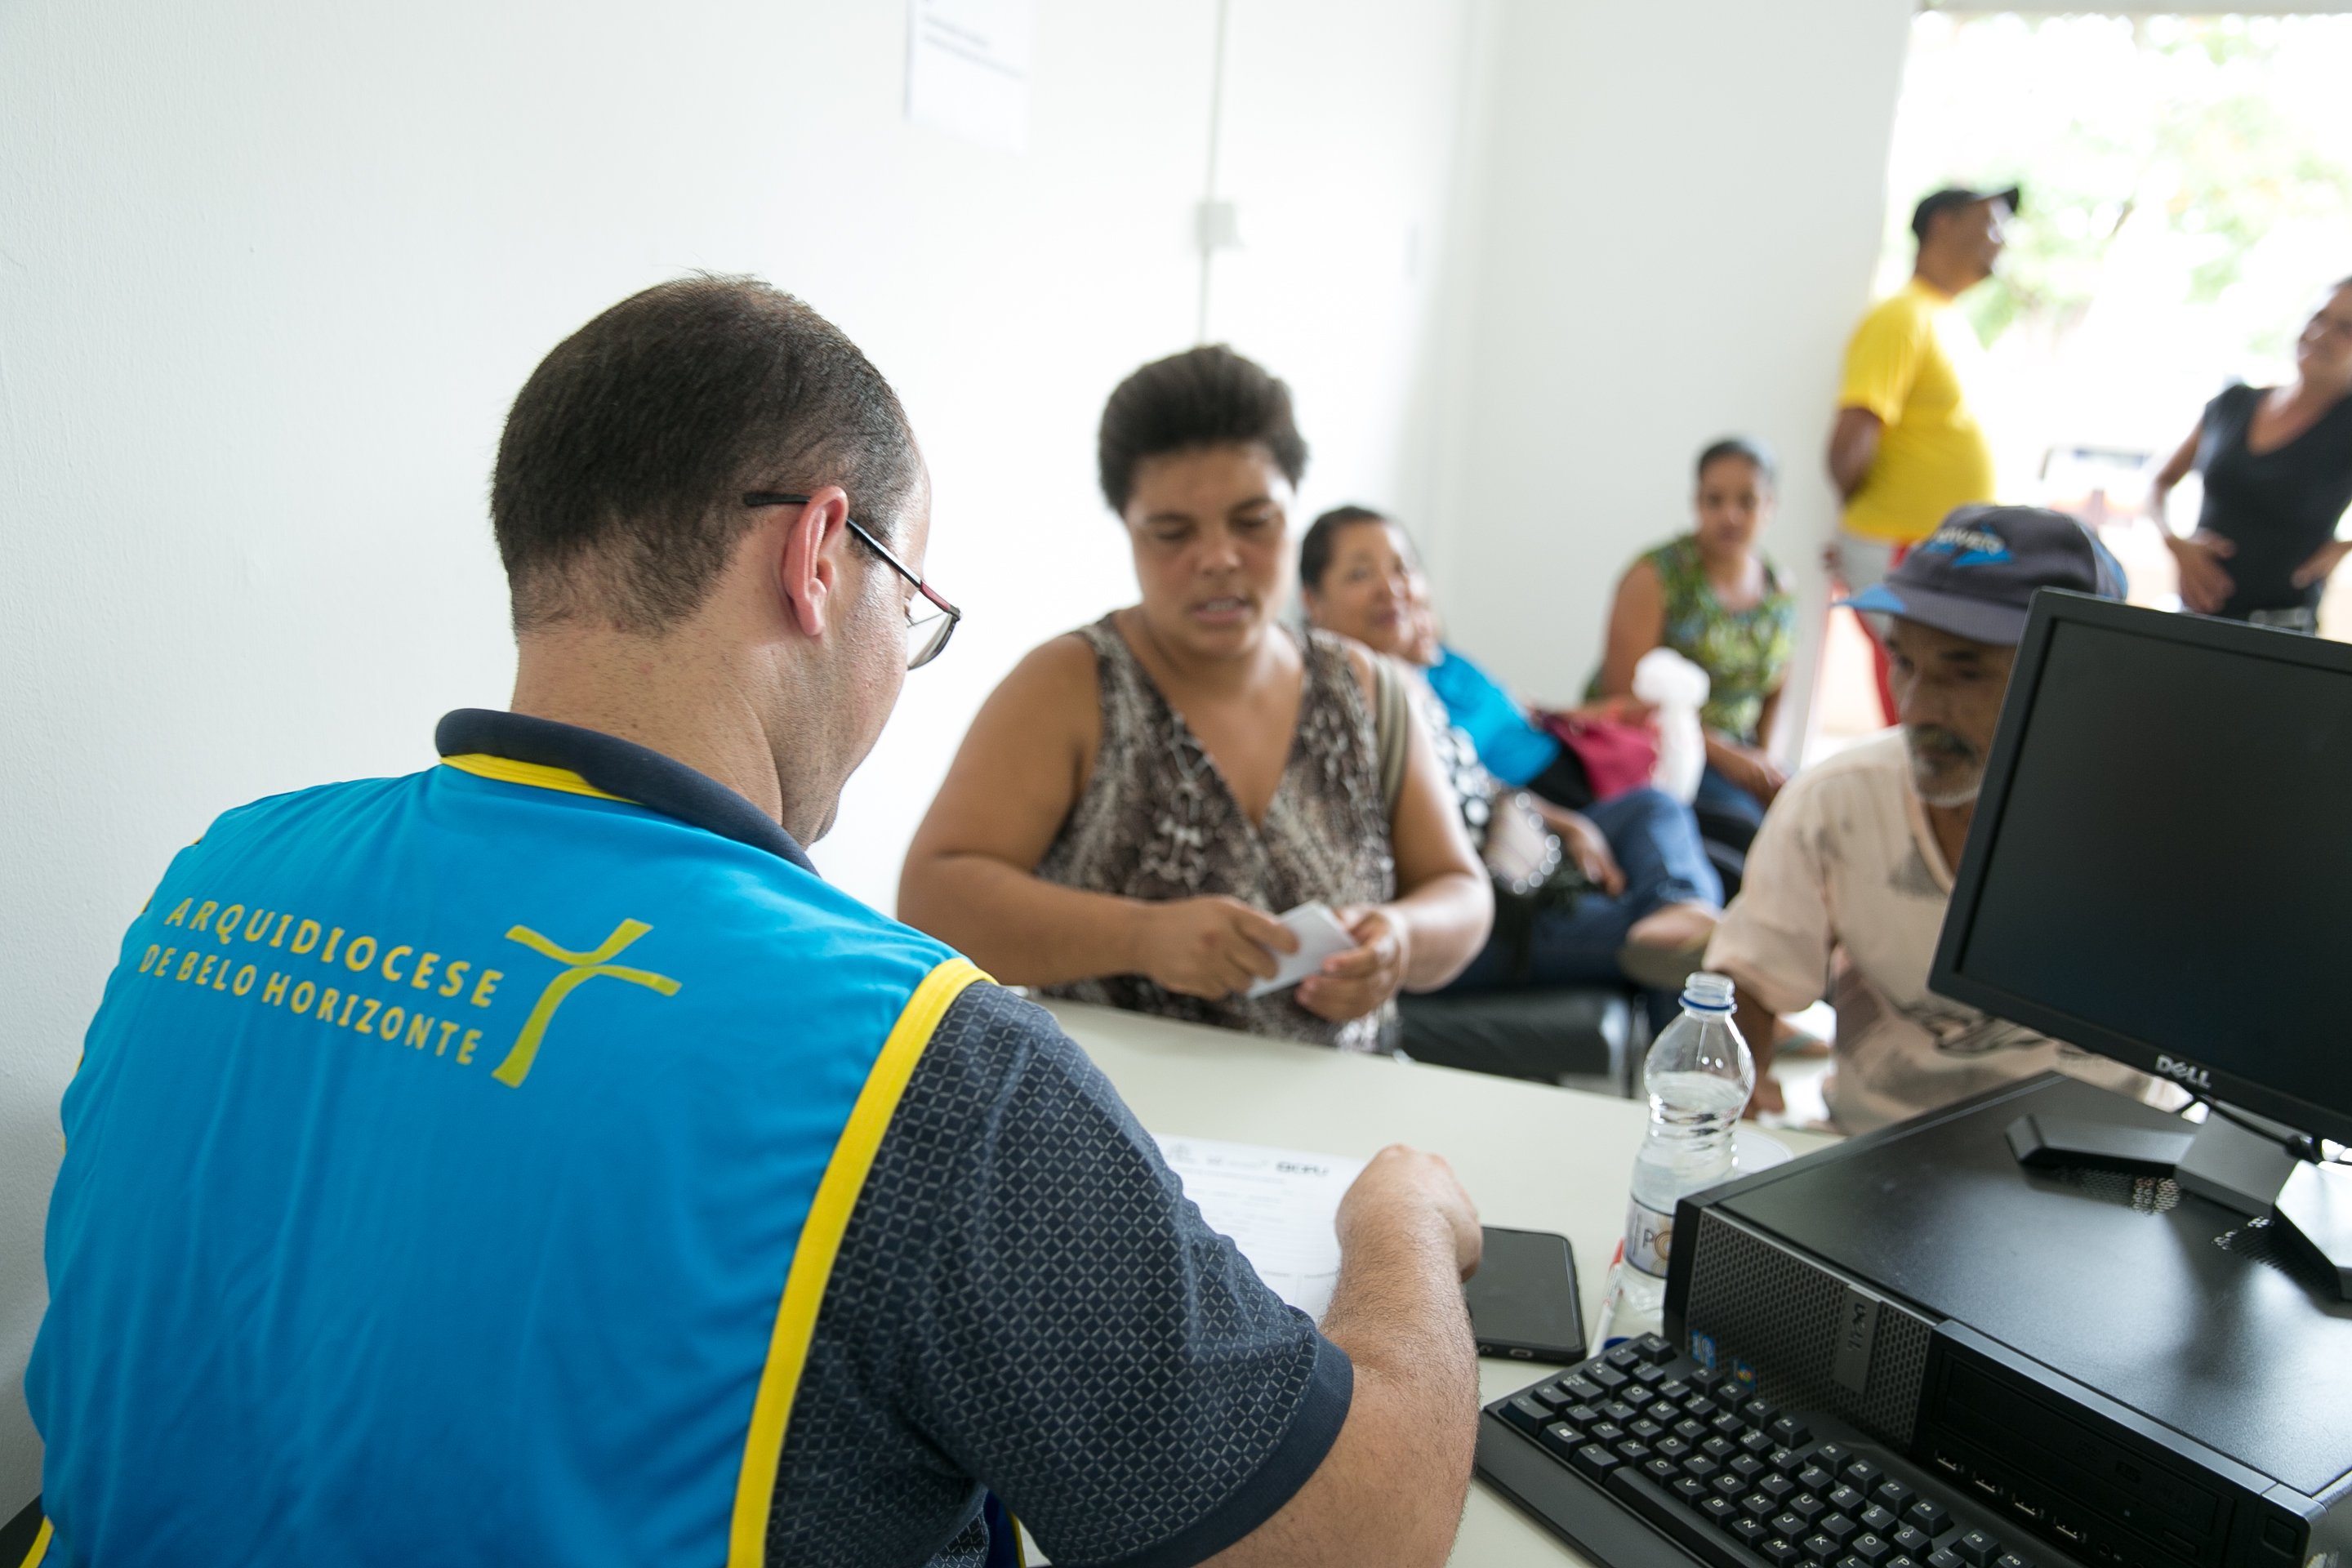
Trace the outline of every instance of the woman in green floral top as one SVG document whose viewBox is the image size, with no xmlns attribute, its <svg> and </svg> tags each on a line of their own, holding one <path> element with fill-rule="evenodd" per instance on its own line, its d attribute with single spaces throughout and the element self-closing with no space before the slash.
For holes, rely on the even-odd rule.
<svg viewBox="0 0 2352 1568">
<path fill-rule="evenodd" d="M 1755 543 L 1773 507 L 1775 477 L 1771 456 L 1759 442 L 1733 437 L 1710 445 L 1697 460 L 1696 531 L 1656 548 L 1636 561 L 1618 584 L 1595 695 L 1630 694 L 1635 665 L 1643 655 L 1659 647 L 1670 647 L 1706 670 L 1713 685 L 1703 711 L 1708 762 L 1694 807 L 1706 837 L 1744 851 L 1786 776 L 1767 752 L 1793 645 L 1794 601 Z"/>
</svg>

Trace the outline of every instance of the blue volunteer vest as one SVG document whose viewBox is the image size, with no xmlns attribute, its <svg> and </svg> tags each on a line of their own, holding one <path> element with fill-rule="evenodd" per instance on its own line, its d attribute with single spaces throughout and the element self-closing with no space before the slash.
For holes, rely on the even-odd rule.
<svg viewBox="0 0 2352 1568">
<path fill-rule="evenodd" d="M 26 1384 L 47 1447 L 44 1504 L 58 1535 L 51 1563 L 759 1563 L 793 1397 L 833 1258 L 890 1113 L 940 1015 L 979 972 L 942 945 L 874 912 L 784 856 L 625 801 L 562 769 L 475 754 L 405 778 L 329 785 L 233 810 L 177 859 L 126 938 L 63 1109 L 67 1147 L 46 1230 L 51 1300 Z"/>
</svg>

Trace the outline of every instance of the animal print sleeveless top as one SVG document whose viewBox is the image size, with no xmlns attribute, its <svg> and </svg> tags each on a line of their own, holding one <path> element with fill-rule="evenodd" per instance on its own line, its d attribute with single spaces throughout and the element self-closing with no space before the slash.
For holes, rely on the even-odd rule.
<svg viewBox="0 0 2352 1568">
<path fill-rule="evenodd" d="M 1035 869 L 1039 877 L 1060 885 L 1153 901 L 1223 893 L 1276 915 L 1310 900 L 1332 906 L 1386 902 L 1394 896 L 1394 868 L 1372 716 L 1340 640 L 1313 629 L 1305 634 L 1303 689 L 1292 749 L 1262 826 L 1250 821 L 1203 749 L 1107 616 L 1078 633 L 1096 653 L 1101 708 L 1101 742 L 1085 793 Z M 1307 1012 L 1286 991 L 1253 1001 L 1238 994 L 1209 1001 L 1171 993 L 1140 974 L 1105 976 L 1048 990 L 1050 995 L 1358 1051 L 1377 1050 L 1394 1003 L 1366 1017 L 1335 1025 Z"/>
</svg>

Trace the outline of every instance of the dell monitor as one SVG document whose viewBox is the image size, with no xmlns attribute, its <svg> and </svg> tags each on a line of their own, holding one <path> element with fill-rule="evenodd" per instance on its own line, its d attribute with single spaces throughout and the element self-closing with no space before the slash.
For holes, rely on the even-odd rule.
<svg viewBox="0 0 2352 1568">
<path fill-rule="evenodd" d="M 2203 1131 L 2164 1151 L 2082 1127 L 2038 1130 L 2058 1152 L 2129 1169 L 2177 1163 L 2181 1184 L 2251 1213 L 2305 1218 L 2323 1251 L 2347 1211 L 2345 1167 L 2315 1168 L 2318 1138 L 2352 1144 L 2352 647 L 2269 629 L 2046 591 L 2034 597 L 1929 979 L 1933 991 L 2180 1085 L 2211 1107 Z M 2032 1161 L 2035 1129 L 2011 1129 L 2011 1146 Z"/>
</svg>

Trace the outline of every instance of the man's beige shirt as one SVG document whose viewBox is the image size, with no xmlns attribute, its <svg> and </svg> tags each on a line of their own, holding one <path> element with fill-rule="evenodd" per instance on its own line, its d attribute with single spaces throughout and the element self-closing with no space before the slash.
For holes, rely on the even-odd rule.
<svg viewBox="0 0 2352 1568">
<path fill-rule="evenodd" d="M 1832 1119 L 1843 1131 L 1865 1131 L 2054 1067 L 2095 1083 L 2139 1095 L 2150 1080 L 2132 1070 L 1932 994 L 1926 984 L 1953 881 L 1912 781 L 1903 734 L 1896 729 L 1799 773 L 1775 799 L 1748 853 L 1742 893 L 1727 910 L 1706 961 L 1777 1014 L 1794 1012 L 1829 994 L 1838 1015 L 1833 1065 L 1826 1093 Z"/>
</svg>

